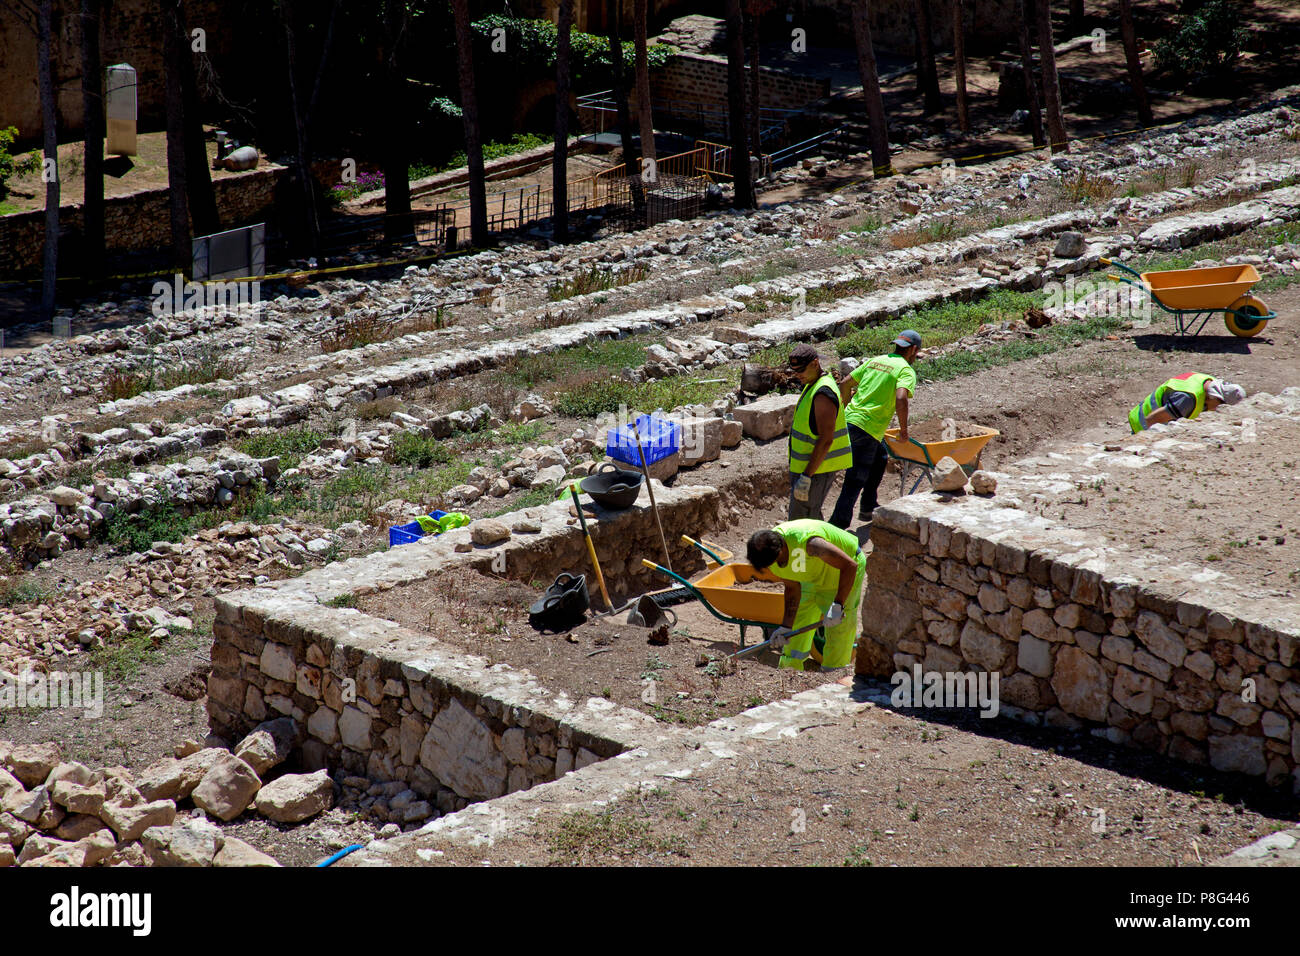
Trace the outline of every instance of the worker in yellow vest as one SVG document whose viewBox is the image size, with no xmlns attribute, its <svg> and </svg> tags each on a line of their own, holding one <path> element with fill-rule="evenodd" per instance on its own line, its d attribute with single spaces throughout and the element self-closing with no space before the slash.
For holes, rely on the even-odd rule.
<svg viewBox="0 0 1300 956">
<path fill-rule="evenodd" d="M 813 347 L 805 344 L 794 347 L 788 360 L 790 368 L 798 374 L 804 387 L 795 410 L 789 442 L 789 464 L 792 484 L 789 511 L 790 520 L 812 517 L 820 520 L 825 499 L 836 474 L 852 465 L 852 455 L 839 384 L 832 374 L 823 371 L 819 355 Z"/>
<path fill-rule="evenodd" d="M 1221 380 L 1204 373 L 1186 373 L 1166 381 L 1129 412 L 1129 422 L 1132 432 L 1136 433 L 1156 424 L 1165 423 L 1181 418 L 1197 418 L 1203 410 L 1213 410 L 1221 404 L 1236 404 L 1246 397 L 1245 389 L 1239 385 Z"/>
<path fill-rule="evenodd" d="M 852 655 L 864 585 L 866 562 L 855 535 L 821 520 L 800 519 L 777 524 L 773 529 L 756 531 L 747 542 L 747 559 L 758 570 L 768 569 L 783 581 L 785 598 L 782 625 L 773 633 L 771 647 L 781 653 L 779 667 L 802 670 L 813 649 L 814 630 L 791 636 L 791 632 L 824 619 L 825 642 L 822 654 L 821 671 L 833 671 L 848 667 Z"/>
</svg>

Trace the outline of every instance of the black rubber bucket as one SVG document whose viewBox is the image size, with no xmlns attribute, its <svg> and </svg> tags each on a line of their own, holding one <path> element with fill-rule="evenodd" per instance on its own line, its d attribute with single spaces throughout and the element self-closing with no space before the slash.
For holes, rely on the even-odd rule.
<svg viewBox="0 0 1300 956">
<path fill-rule="evenodd" d="M 585 575 L 573 575 L 566 572 L 559 575 L 541 598 L 529 606 L 529 622 L 537 631 L 567 631 L 583 622 L 590 605 Z"/>
<path fill-rule="evenodd" d="M 620 469 L 609 462 L 605 462 L 597 473 L 583 479 L 579 489 L 608 510 L 622 510 L 631 507 L 639 495 L 643 481 L 643 475 L 639 472 Z"/>
</svg>

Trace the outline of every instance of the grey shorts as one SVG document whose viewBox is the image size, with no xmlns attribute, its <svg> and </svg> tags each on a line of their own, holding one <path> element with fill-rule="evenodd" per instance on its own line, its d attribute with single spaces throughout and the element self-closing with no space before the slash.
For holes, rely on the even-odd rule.
<svg viewBox="0 0 1300 956">
<path fill-rule="evenodd" d="M 1188 417 L 1195 409 L 1196 401 L 1194 396 L 1186 392 L 1177 391 L 1170 389 L 1167 393 L 1162 406 L 1167 409 L 1174 419 Z"/>
</svg>

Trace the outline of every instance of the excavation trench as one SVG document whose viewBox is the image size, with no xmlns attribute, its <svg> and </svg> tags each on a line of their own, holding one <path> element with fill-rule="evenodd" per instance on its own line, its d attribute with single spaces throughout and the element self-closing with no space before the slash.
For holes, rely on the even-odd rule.
<svg viewBox="0 0 1300 956">
<path fill-rule="evenodd" d="M 604 609 L 577 520 L 564 500 L 499 518 L 516 529 L 508 540 L 489 547 L 473 545 L 469 528 L 315 570 L 301 577 L 218 599 L 208 705 L 213 729 L 234 738 L 266 716 L 292 714 L 303 729 L 299 763 L 405 782 L 449 810 L 555 780 L 565 771 L 659 743 L 818 687 L 816 674 L 791 674 L 754 659 L 730 674 L 708 663 L 735 649 L 739 629 L 712 618 L 698 603 L 680 605 L 667 645 L 649 644 L 649 631 L 626 624 L 626 615 L 596 617 Z M 1120 423 L 1128 407 L 1171 371 L 1161 353 L 1126 340 L 1100 342 L 927 388 L 924 409 L 1003 430 L 983 454 L 983 466 L 1005 476 L 997 496 L 954 503 L 928 492 L 891 502 L 872 547 L 859 653 L 879 679 L 906 665 L 962 671 L 997 670 L 1003 679 L 1002 716 L 1083 731 L 1177 761 L 1236 771 L 1283 785 L 1294 779 L 1294 735 L 1300 734 L 1297 629 L 1283 608 L 1259 614 L 1277 600 L 1228 576 L 1204 578 L 1205 565 L 1185 569 L 1187 598 L 1149 581 L 1136 585 L 1130 615 L 1115 567 L 1136 578 L 1130 549 L 1091 539 L 1058 487 L 1045 515 L 1035 512 L 1034 468 L 1016 462 L 1030 451 L 1053 465 L 1047 474 L 1085 490 L 1099 475 L 1091 454 L 1132 444 Z M 743 444 L 655 489 L 674 570 L 692 577 L 705 565 L 679 535 L 703 536 L 742 556 L 749 533 L 785 518 L 785 439 Z M 643 557 L 664 564 L 657 527 L 644 490 L 636 505 L 622 513 L 588 509 L 589 526 L 614 604 L 673 583 L 641 564 Z M 1281 348 L 1297 337 L 1282 329 L 1247 351 L 1225 352 L 1212 340 L 1187 345 L 1182 362 L 1207 362 L 1258 389 L 1281 391 L 1297 370 Z M 587 623 L 566 634 L 538 634 L 528 626 L 526 608 L 561 571 L 588 574 L 592 607 Z M 1262 397 L 1233 417 L 1209 415 L 1176 428 L 1240 429 L 1249 415 L 1291 429 L 1292 397 L 1275 406 Z M 1252 678 L 1263 693 L 1246 708 L 1225 701 L 1224 682 Z M 1137 564 L 1160 577 L 1173 563 L 1171 537 Z M 1179 453 L 1157 434 L 1140 441 L 1176 468 Z M 886 475 L 881 501 L 897 495 L 897 476 Z M 1160 493 L 1162 483 L 1152 478 L 1141 493 Z M 1176 482 L 1162 490 L 1172 503 L 1180 493 Z M 1037 608 L 1036 587 L 1053 606 Z"/>
</svg>

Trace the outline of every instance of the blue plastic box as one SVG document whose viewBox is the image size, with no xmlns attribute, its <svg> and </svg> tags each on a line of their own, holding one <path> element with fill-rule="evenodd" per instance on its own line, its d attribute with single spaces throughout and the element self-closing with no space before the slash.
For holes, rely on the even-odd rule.
<svg viewBox="0 0 1300 956">
<path fill-rule="evenodd" d="M 389 532 L 389 544 L 390 548 L 398 545 L 412 543 L 424 536 L 426 532 L 422 529 L 418 521 L 413 521 L 402 525 L 390 527 Z M 435 510 L 428 515 L 436 521 L 448 514 L 440 510 Z"/>
<path fill-rule="evenodd" d="M 676 422 L 650 415 L 639 415 L 636 420 L 646 464 L 650 465 L 678 452 L 680 441 L 680 425 Z M 638 468 L 642 465 L 637 446 L 637 435 L 630 423 L 619 428 L 611 429 L 607 432 L 606 456 L 614 460 Z"/>
</svg>

